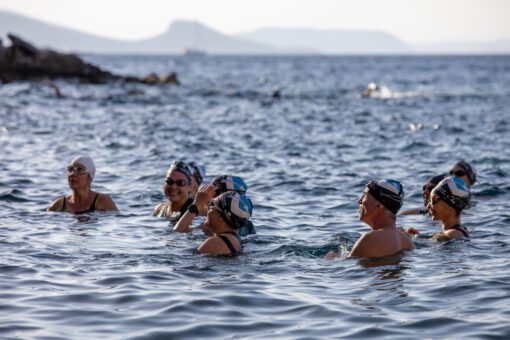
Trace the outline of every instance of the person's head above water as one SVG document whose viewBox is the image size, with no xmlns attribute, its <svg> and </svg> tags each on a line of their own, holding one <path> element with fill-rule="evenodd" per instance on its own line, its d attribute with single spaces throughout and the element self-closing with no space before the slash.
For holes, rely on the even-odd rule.
<svg viewBox="0 0 510 340">
<path fill-rule="evenodd" d="M 450 174 L 451 176 L 455 176 L 461 178 L 469 187 L 473 185 L 476 181 L 477 177 L 476 172 L 473 166 L 468 163 L 464 160 L 462 160 L 454 164 L 450 170 Z"/>
<path fill-rule="evenodd" d="M 444 220 L 448 214 L 455 213 L 456 216 L 460 215 L 461 211 L 469 205 L 471 196 L 468 186 L 460 177 L 450 176 L 444 179 L 433 189 L 431 193 L 428 207 L 432 217 L 435 220 Z"/>
<path fill-rule="evenodd" d="M 74 170 L 78 170 L 78 174 L 83 173 L 88 173 L 92 181 L 94 178 L 96 169 L 93 161 L 89 156 L 85 156 L 81 155 L 76 157 L 72 160 L 68 166 L 67 171 L 68 169 L 68 173 L 70 173 Z"/>
<path fill-rule="evenodd" d="M 422 188 L 422 195 L 425 208 L 428 205 L 429 201 L 430 194 L 431 192 L 438 183 L 442 180 L 448 176 L 445 174 L 441 174 L 439 175 L 433 176 L 427 179 L 425 183 Z"/>
<path fill-rule="evenodd" d="M 190 161 L 189 166 L 191 169 L 192 176 L 197 186 L 200 186 L 203 182 L 205 175 L 205 169 L 204 167 L 199 165 L 194 162 L 191 162 Z"/>
<path fill-rule="evenodd" d="M 174 161 L 169 168 L 166 175 L 164 182 L 164 189 L 165 195 L 169 201 L 176 205 L 177 210 L 190 198 L 192 178 L 192 174 L 189 167 L 185 162 L 179 161 Z"/>
<path fill-rule="evenodd" d="M 226 226 L 235 230 L 241 228 L 252 215 L 253 205 L 250 199 L 243 194 L 233 191 L 229 191 L 219 195 L 211 201 L 209 209 L 207 213 L 206 225 L 216 233 L 220 231 L 217 228 L 220 220 L 219 220 L 214 216 L 219 216 Z"/>
<path fill-rule="evenodd" d="M 221 194 L 226 192 L 231 191 L 237 192 L 242 194 L 246 193 L 248 187 L 241 177 L 236 176 L 226 175 L 222 175 L 212 179 L 214 180 L 210 183 L 216 187 L 215 197 Z"/>
</svg>

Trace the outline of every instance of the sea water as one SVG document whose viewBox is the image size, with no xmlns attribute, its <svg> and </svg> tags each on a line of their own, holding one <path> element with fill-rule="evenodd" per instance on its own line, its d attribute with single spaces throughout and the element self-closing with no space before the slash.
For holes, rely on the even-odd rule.
<svg viewBox="0 0 510 340">
<path fill-rule="evenodd" d="M 0 85 L 0 337 L 7 338 L 67 339 L 72 338 L 272 339 L 349 338 L 510 338 L 510 131 L 510 56 L 391 57 L 277 57 L 85 56 L 86 60 L 112 72 L 142 76 L 151 73 L 177 72 L 182 85 L 82 84 L 78 80 L 56 81 L 65 97 L 58 99 L 51 87 L 39 82 L 20 82 Z M 473 163 L 479 178 L 473 189 L 474 206 L 461 216 L 472 237 L 441 244 L 419 239 L 415 250 L 381 261 L 348 260 L 347 255 L 357 238 L 370 229 L 357 220 L 358 199 L 368 179 L 391 178 L 402 181 L 406 194 L 404 208 L 421 207 L 421 186 L 429 176 L 446 172 L 460 158 Z M 151 216 L 153 207 L 164 199 L 162 189 L 165 172 L 174 159 L 193 160 L 207 168 L 206 182 L 221 174 L 235 174 L 245 179 L 255 206 L 253 220 L 258 234 L 246 237 L 243 255 L 233 258 L 217 258 L 193 253 L 205 237 L 202 233 L 176 234 L 167 220 Z M 120 213 L 74 215 L 44 211 L 53 199 L 68 193 L 65 166 L 78 154 L 89 154 L 96 162 L 97 171 L 92 189 L 111 194 L 120 209 Z M 428 216 L 399 216 L 397 224 L 430 233 L 441 230 Z M 376 97 L 362 98 L 360 92 L 372 80 L 386 89 Z M 330 261 L 323 256 L 330 251 L 339 251 L 340 257 Z M 281 99 L 271 98 L 276 88 L 280 90 Z"/>
</svg>

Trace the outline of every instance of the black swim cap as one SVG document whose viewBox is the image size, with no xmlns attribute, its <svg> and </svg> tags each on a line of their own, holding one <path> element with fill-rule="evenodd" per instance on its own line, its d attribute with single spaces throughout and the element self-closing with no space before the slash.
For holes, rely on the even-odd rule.
<svg viewBox="0 0 510 340">
<path fill-rule="evenodd" d="M 168 171 L 171 172 L 175 170 L 180 172 L 186 176 L 189 182 L 191 182 L 192 176 L 192 175 L 189 165 L 182 161 L 173 161 Z"/>
<path fill-rule="evenodd" d="M 371 181 L 367 184 L 368 192 L 380 203 L 387 209 L 394 214 L 396 214 L 403 204 L 404 194 L 403 188 L 400 182 L 394 180 L 388 179 L 376 181 Z"/>
</svg>

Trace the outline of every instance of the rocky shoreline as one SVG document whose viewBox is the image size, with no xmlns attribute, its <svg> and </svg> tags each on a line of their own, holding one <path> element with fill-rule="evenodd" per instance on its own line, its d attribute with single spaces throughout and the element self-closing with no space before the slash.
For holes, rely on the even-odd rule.
<svg viewBox="0 0 510 340">
<path fill-rule="evenodd" d="M 3 84 L 15 81 L 32 81 L 51 80 L 65 78 L 74 78 L 86 83 L 101 84 L 113 81 L 122 81 L 132 83 L 157 84 L 179 84 L 177 75 L 174 71 L 162 76 L 153 73 L 145 77 L 123 76 L 114 74 L 108 71 L 103 70 L 96 66 L 85 62 L 76 55 L 60 53 L 49 49 L 40 49 L 28 42 L 17 36 L 12 34 L 7 34 L 12 44 L 8 47 L 3 47 L 0 39 L 0 80 Z"/>
</svg>

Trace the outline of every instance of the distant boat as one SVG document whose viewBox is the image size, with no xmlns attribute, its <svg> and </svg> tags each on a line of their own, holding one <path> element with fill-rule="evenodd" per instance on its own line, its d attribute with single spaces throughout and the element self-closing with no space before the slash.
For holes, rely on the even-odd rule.
<svg viewBox="0 0 510 340">
<path fill-rule="evenodd" d="M 194 57 L 199 57 L 206 56 L 207 53 L 204 47 L 205 45 L 204 37 L 202 35 L 200 25 L 195 21 L 193 25 L 192 32 L 191 45 L 185 48 L 183 52 L 183 56 Z"/>
</svg>

